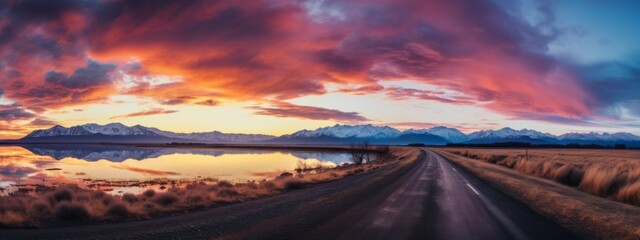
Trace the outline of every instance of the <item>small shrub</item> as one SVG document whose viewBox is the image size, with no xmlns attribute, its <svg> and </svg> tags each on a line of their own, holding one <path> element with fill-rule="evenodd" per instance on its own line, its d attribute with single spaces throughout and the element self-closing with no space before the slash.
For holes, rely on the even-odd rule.
<svg viewBox="0 0 640 240">
<path fill-rule="evenodd" d="M 260 181 L 259 188 L 269 190 L 274 190 L 276 188 L 275 184 L 271 181 L 262 181 L 261 183 Z"/>
<path fill-rule="evenodd" d="M 235 189 L 229 188 L 225 188 L 223 189 L 222 189 L 217 192 L 216 191 L 216 195 L 220 197 L 231 198 L 238 196 L 239 194 Z"/>
<path fill-rule="evenodd" d="M 217 190 L 221 188 L 216 185 L 206 185 L 203 187 L 206 191 L 210 192 L 214 192 L 219 191 Z"/>
<path fill-rule="evenodd" d="M 295 178 L 289 178 L 283 181 L 283 188 L 286 189 L 301 189 L 305 187 L 307 183 L 302 180 Z"/>
<path fill-rule="evenodd" d="M 144 192 L 143 193 L 143 194 L 145 197 L 150 198 L 156 195 L 156 193 L 153 189 L 149 189 Z"/>
<path fill-rule="evenodd" d="M 131 213 L 128 208 L 124 203 L 118 202 L 119 203 L 114 203 L 109 205 L 106 212 L 106 215 L 113 217 L 120 218 L 124 218 L 130 216 Z"/>
<path fill-rule="evenodd" d="M 87 210 L 84 205 L 76 203 L 62 202 L 56 206 L 54 211 L 57 218 L 61 220 L 84 220 L 89 218 L 89 214 Z"/>
<path fill-rule="evenodd" d="M 73 195 L 71 191 L 67 188 L 62 187 L 55 190 L 52 196 L 52 199 L 54 203 L 65 201 L 71 201 L 73 197 Z"/>
<path fill-rule="evenodd" d="M 50 214 L 52 213 L 50 205 L 45 202 L 41 200 L 35 200 L 31 205 L 32 212 L 38 215 L 45 215 Z"/>
<path fill-rule="evenodd" d="M 186 202 L 190 204 L 196 204 L 201 203 L 205 201 L 205 197 L 199 194 L 192 194 L 188 196 L 187 195 Z"/>
<path fill-rule="evenodd" d="M 139 200 L 137 196 L 133 194 L 129 193 L 125 193 L 122 197 L 122 200 L 131 204 L 134 203 L 138 202 Z"/>
<path fill-rule="evenodd" d="M 104 206 L 108 206 L 109 205 L 115 201 L 116 201 L 115 198 L 110 195 L 103 195 L 102 197 L 98 198 Z"/>
<path fill-rule="evenodd" d="M 258 185 L 254 182 L 248 182 L 245 186 L 250 189 L 257 189 L 258 187 Z"/>
<path fill-rule="evenodd" d="M 92 194 L 92 198 L 97 199 L 102 198 L 106 196 L 110 196 L 105 193 L 106 192 L 100 191 L 94 191 Z"/>
<path fill-rule="evenodd" d="M 217 184 L 218 187 L 224 187 L 228 188 L 233 187 L 233 183 L 232 185 L 230 182 L 223 180 L 221 182 L 220 180 Z"/>
<path fill-rule="evenodd" d="M 178 199 L 177 195 L 171 192 L 165 192 L 167 193 L 158 194 L 153 200 L 155 203 L 163 206 L 167 206 L 172 204 L 178 201 Z"/>
</svg>

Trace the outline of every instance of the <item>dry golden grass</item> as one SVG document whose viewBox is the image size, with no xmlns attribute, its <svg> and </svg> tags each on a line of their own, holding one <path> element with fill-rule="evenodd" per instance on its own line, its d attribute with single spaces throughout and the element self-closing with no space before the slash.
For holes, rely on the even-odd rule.
<svg viewBox="0 0 640 240">
<path fill-rule="evenodd" d="M 391 155 L 373 162 L 359 166 L 349 165 L 339 166 L 332 169 L 324 168 L 301 174 L 283 176 L 270 180 L 232 184 L 226 181 L 192 183 L 182 187 L 169 188 L 164 192 L 157 192 L 153 190 L 148 190 L 140 194 L 125 194 L 121 196 L 114 196 L 98 190 L 84 189 L 70 185 L 62 186 L 52 190 L 42 191 L 31 193 L 19 193 L 8 196 L 0 197 L 0 227 L 21 227 L 42 226 L 54 222 L 73 220 L 92 221 L 115 221 L 127 219 L 146 219 L 165 213 L 180 212 L 212 207 L 232 203 L 240 202 L 302 188 L 308 185 L 337 180 L 344 177 L 380 168 L 390 163 L 400 161 L 403 165 L 404 160 L 417 158 L 419 151 L 408 148 L 394 148 Z"/>
<path fill-rule="evenodd" d="M 565 226 L 585 236 L 594 236 L 601 239 L 640 239 L 640 208 L 631 204 L 639 205 L 640 187 L 639 178 L 640 168 L 640 151 L 624 150 L 541 149 L 528 150 L 529 160 L 526 160 L 525 150 L 515 149 L 477 149 L 444 148 L 432 150 L 457 163 L 506 192 L 524 202 L 536 210 L 554 219 Z"/>
<path fill-rule="evenodd" d="M 470 158 L 484 161 L 508 167 L 529 175 L 535 176 L 556 181 L 569 186 L 574 186 L 583 191 L 599 196 L 613 199 L 630 204 L 640 204 L 633 199 L 640 199 L 640 192 L 632 192 L 630 186 L 640 182 L 640 151 L 632 150 L 594 150 L 572 149 L 543 149 L 527 150 L 528 154 L 522 149 L 467 149 L 449 148 L 444 151 Z M 626 189 L 624 193 L 620 193 L 621 189 Z M 634 194 L 638 196 L 629 196 Z"/>
<path fill-rule="evenodd" d="M 631 184 L 624 187 L 620 189 L 616 197 L 618 199 L 622 201 L 632 203 L 636 205 L 640 205 L 640 182 L 636 182 L 636 183 Z"/>
</svg>

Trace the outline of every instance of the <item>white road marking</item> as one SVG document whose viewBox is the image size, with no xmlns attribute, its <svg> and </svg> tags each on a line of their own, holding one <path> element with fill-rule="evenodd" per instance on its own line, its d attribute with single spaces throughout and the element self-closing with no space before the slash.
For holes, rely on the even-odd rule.
<svg viewBox="0 0 640 240">
<path fill-rule="evenodd" d="M 480 195 L 478 191 L 469 184 L 467 182 L 466 184 L 476 195 Z"/>
</svg>

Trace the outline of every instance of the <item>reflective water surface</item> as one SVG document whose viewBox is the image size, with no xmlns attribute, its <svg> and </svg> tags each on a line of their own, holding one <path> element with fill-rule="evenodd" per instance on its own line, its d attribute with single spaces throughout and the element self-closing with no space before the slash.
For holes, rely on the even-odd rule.
<svg viewBox="0 0 640 240">
<path fill-rule="evenodd" d="M 282 150 L 225 149 L 171 148 L 147 148 L 124 146 L 100 145 L 26 145 L 24 146 L 0 146 L 0 195 L 6 195 L 12 192 L 20 191 L 27 192 L 50 187 L 63 183 L 76 184 L 83 187 L 100 189 L 117 194 L 128 192 L 139 192 L 147 188 L 156 188 L 163 189 L 168 186 L 191 181 L 212 181 L 216 179 L 240 182 L 272 178 L 285 171 L 291 172 L 301 163 L 314 167 L 332 167 L 350 160 L 350 154 L 337 152 L 321 152 Z"/>
</svg>

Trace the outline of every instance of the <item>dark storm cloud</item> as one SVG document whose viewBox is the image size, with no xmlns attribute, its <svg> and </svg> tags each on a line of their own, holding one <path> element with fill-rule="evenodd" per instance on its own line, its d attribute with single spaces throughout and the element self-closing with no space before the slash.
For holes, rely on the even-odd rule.
<svg viewBox="0 0 640 240">
<path fill-rule="evenodd" d="M 618 117 L 623 114 L 620 110 L 625 111 L 627 115 L 632 115 L 640 119 L 640 105 L 636 103 L 640 102 L 640 84 L 640 57 L 636 57 L 628 61 L 610 62 L 601 63 L 588 66 L 584 66 L 578 71 L 584 81 L 581 82 L 598 101 L 595 102 L 593 107 L 598 109 L 605 115 L 612 117 Z"/>
<path fill-rule="evenodd" d="M 45 74 L 45 81 L 50 84 L 59 85 L 66 88 L 75 89 L 87 88 L 100 85 L 110 84 L 112 80 L 109 74 L 116 69 L 116 66 L 112 64 L 103 64 L 90 60 L 89 61 L 87 67 L 77 68 L 71 77 L 66 75 L 68 74 L 62 72 L 50 71 Z"/>
<path fill-rule="evenodd" d="M 32 118 L 36 116 L 36 115 L 32 113 L 27 111 L 23 108 L 15 104 L 10 104 L 12 105 L 0 105 L 0 120 L 3 121 L 8 121 L 23 120 Z"/>
</svg>

